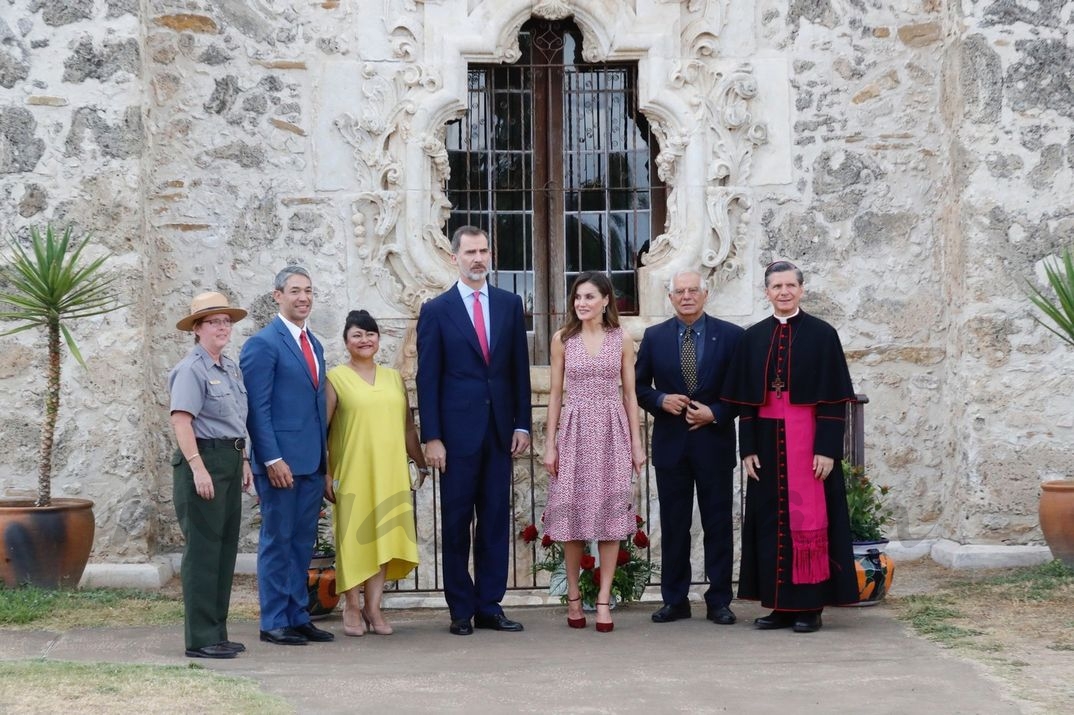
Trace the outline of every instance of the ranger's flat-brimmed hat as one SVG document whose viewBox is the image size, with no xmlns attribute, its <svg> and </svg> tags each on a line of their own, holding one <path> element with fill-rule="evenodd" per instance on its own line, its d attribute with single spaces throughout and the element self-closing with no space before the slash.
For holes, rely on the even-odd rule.
<svg viewBox="0 0 1074 715">
<path fill-rule="evenodd" d="M 191 303 L 191 313 L 179 320 L 176 325 L 177 329 L 188 332 L 192 331 L 196 322 L 201 319 L 210 315 L 225 314 L 229 316 L 233 322 L 238 322 L 248 315 L 247 310 L 237 307 L 231 307 L 226 296 L 218 292 L 205 292 L 194 297 Z"/>
</svg>

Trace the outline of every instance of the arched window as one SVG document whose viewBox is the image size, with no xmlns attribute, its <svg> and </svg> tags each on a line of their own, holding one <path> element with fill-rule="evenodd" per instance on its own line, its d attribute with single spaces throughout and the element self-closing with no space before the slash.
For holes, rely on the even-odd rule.
<svg viewBox="0 0 1074 715">
<path fill-rule="evenodd" d="M 664 225 L 665 194 L 653 168 L 658 149 L 646 119 L 637 109 L 637 63 L 587 63 L 582 58 L 582 35 L 571 21 L 530 20 L 520 31 L 521 58 L 512 65 L 471 65 L 468 69 L 468 113 L 447 127 L 446 140 L 451 169 L 447 195 L 452 205 L 447 234 L 466 223 L 488 229 L 493 245 L 492 283 L 522 296 L 531 330 L 531 354 L 534 364 L 547 364 L 549 337 L 563 321 L 570 283 L 581 270 L 602 270 L 611 274 L 620 313 L 638 312 L 638 259 Z"/>
</svg>

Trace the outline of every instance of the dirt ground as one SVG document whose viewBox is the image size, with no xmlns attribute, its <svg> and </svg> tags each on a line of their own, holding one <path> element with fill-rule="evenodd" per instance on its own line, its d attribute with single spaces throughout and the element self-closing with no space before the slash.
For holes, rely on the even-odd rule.
<svg viewBox="0 0 1074 715">
<path fill-rule="evenodd" d="M 915 596 L 928 597 L 928 604 L 956 611 L 957 616 L 943 620 L 941 626 L 928 638 L 958 657 L 976 662 L 1007 691 L 1023 702 L 1027 713 L 1068 713 L 1074 711 L 1074 587 L 1070 582 L 1041 594 L 1028 593 L 1024 588 L 994 584 L 995 580 L 1014 573 L 1010 569 L 959 571 L 946 569 L 928 558 L 916 561 L 898 563 L 888 604 L 902 617 L 909 618 L 922 604 Z"/>
</svg>

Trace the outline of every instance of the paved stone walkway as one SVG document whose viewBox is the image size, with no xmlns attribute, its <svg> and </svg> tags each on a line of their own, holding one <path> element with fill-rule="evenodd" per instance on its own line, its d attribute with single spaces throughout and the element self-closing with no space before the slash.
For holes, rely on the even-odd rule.
<svg viewBox="0 0 1074 715">
<path fill-rule="evenodd" d="M 449 635 L 445 611 L 422 609 L 390 612 L 395 635 L 344 638 L 338 614 L 319 623 L 338 635 L 334 643 L 285 648 L 259 642 L 256 622 L 233 623 L 230 637 L 245 642 L 249 651 L 232 661 L 197 661 L 218 672 L 253 678 L 294 705 L 296 712 L 339 713 L 349 712 L 630 713 L 871 713 L 1018 713 L 1022 710 L 982 670 L 909 633 L 887 607 L 828 609 L 821 632 L 807 635 L 753 629 L 752 618 L 764 614 L 758 605 L 734 603 L 739 624 L 719 627 L 700 618 L 660 625 L 650 622 L 651 604 L 639 604 L 615 610 L 616 631 L 598 635 L 591 626 L 583 631 L 566 628 L 564 607 L 512 608 L 507 614 L 525 624 L 525 633 L 513 634 L 479 630 L 469 638 Z M 59 634 L 37 631 L 0 631 L 0 660 L 43 657 L 60 660 L 184 664 L 181 626 L 84 629 Z"/>
</svg>

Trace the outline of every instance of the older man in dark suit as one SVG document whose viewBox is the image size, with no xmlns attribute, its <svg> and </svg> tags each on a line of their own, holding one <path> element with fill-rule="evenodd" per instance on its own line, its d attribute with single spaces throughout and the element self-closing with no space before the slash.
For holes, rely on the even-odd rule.
<svg viewBox="0 0 1074 715">
<path fill-rule="evenodd" d="M 451 634 L 470 635 L 474 627 L 519 632 L 524 626 L 505 617 L 500 604 L 506 590 L 510 533 L 511 460 L 530 446 L 530 386 L 525 324 L 521 299 L 515 294 L 490 286 L 486 281 L 491 259 L 488 235 L 479 228 L 464 225 L 452 237 L 452 257 L 460 276 L 458 283 L 422 307 L 417 325 L 418 368 L 417 385 L 421 430 L 428 465 L 441 470 L 441 518 L 444 588 L 451 615 Z M 476 513 L 473 551 L 474 577 L 469 576 L 470 530 Z"/>
<path fill-rule="evenodd" d="M 705 594 L 707 619 L 722 625 L 734 624 L 736 617 L 730 609 L 733 547 L 732 511 L 733 497 L 733 471 L 736 464 L 733 408 L 718 400 L 725 373 L 743 332 L 742 328 L 704 313 L 708 293 L 697 270 L 681 270 L 672 277 L 668 294 L 677 315 L 646 330 L 636 360 L 636 387 L 639 405 L 654 416 L 651 460 L 656 470 L 660 508 L 662 607 L 652 615 L 652 621 L 663 623 L 691 617 L 688 593 L 691 580 L 690 537 L 695 487 L 703 532 L 705 574 L 710 584 Z"/>
</svg>

